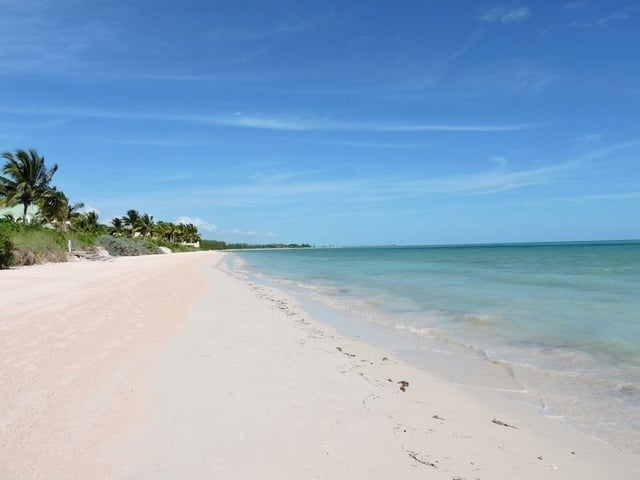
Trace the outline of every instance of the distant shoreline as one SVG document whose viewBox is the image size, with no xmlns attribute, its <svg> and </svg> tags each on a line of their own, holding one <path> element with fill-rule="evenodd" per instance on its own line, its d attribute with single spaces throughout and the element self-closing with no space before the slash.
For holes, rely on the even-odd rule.
<svg viewBox="0 0 640 480">
<path fill-rule="evenodd" d="M 624 239 L 620 240 L 581 240 L 559 241 L 512 242 L 500 242 L 448 244 L 391 244 L 369 245 L 324 245 L 314 246 L 310 248 L 324 248 L 328 249 L 341 248 L 439 248 L 455 248 L 478 247 L 507 247 L 511 246 L 515 247 L 526 246 L 524 247 L 547 246 L 559 246 L 566 245 L 570 246 L 577 245 L 625 245 L 629 244 L 631 245 L 640 243 L 640 239 Z"/>
</svg>

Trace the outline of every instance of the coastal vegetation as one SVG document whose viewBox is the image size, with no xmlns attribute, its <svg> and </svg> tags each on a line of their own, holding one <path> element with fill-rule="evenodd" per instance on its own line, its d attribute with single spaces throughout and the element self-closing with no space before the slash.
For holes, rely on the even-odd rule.
<svg viewBox="0 0 640 480">
<path fill-rule="evenodd" d="M 0 231 L 0 269 L 7 268 L 13 264 L 13 244 L 8 236 L 4 232 Z"/>
<path fill-rule="evenodd" d="M 114 218 L 107 224 L 101 222 L 97 211 L 85 210 L 84 203 L 71 201 L 65 193 L 53 185 L 54 176 L 58 169 L 58 164 L 48 168 L 43 157 L 34 149 L 27 150 L 19 149 L 14 152 L 6 152 L 1 155 L 5 162 L 0 171 L 0 207 L 15 207 L 20 209 L 19 215 L 15 212 L 5 213 L 0 220 L 0 268 L 7 268 L 14 265 L 30 265 L 38 263 L 66 261 L 70 248 L 76 251 L 89 251 L 103 248 L 111 255 L 137 255 L 162 253 L 161 246 L 173 251 L 186 251 L 196 249 L 201 238 L 196 226 L 189 224 L 155 221 L 153 215 L 130 208 L 122 217 Z"/>
<path fill-rule="evenodd" d="M 149 240 L 136 240 L 124 237 L 114 237 L 110 235 L 102 235 L 96 239 L 96 245 L 103 248 L 112 256 L 133 256 L 153 254 L 158 254 L 162 253 L 160 247 Z"/>
<path fill-rule="evenodd" d="M 134 209 L 127 210 L 122 216 L 113 218 L 107 223 L 102 223 L 97 211 L 87 210 L 83 202 L 72 202 L 67 195 L 51 183 L 58 169 L 57 163 L 48 168 L 43 157 L 34 149 L 27 150 L 19 149 L 14 152 L 6 152 L 1 155 L 5 162 L 0 171 L 0 208 L 9 207 L 19 208 L 19 212 L 5 213 L 0 220 L 0 269 L 16 265 L 30 265 L 38 263 L 66 261 L 70 250 L 79 251 L 92 251 L 103 249 L 111 256 L 123 256 L 157 254 L 166 251 L 176 251 L 272 248 L 296 248 L 311 247 L 307 244 L 273 244 L 261 245 L 242 243 L 228 243 L 218 240 L 203 240 L 194 224 L 186 223 L 174 223 L 155 219 L 153 215 Z"/>
<path fill-rule="evenodd" d="M 3 176 L 0 177 L 0 193 L 4 198 L 4 202 L 9 205 L 15 205 L 19 204 L 23 206 L 22 222 L 26 223 L 28 207 L 33 204 L 45 202 L 47 198 L 53 196 L 55 189 L 49 185 L 58 168 L 57 164 L 47 170 L 44 161 L 44 157 L 40 157 L 35 150 L 25 150 L 19 149 L 14 153 L 6 152 L 2 155 L 6 162 L 2 169 Z"/>
<path fill-rule="evenodd" d="M 301 244 L 294 243 L 288 244 L 279 243 L 263 244 L 235 243 L 229 243 L 218 240 L 201 240 L 200 244 L 200 248 L 204 250 L 231 250 L 254 249 L 272 249 L 295 248 L 310 248 L 313 246 L 305 243 Z"/>
</svg>

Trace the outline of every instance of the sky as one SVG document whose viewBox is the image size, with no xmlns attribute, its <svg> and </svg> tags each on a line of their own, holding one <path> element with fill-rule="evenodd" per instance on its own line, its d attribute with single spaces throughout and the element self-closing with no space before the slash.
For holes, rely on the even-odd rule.
<svg viewBox="0 0 640 480">
<path fill-rule="evenodd" d="M 35 147 L 49 165 L 60 165 L 52 184 L 98 213 L 103 224 L 133 208 L 158 220 L 195 223 L 204 237 L 252 243 L 307 242 L 316 245 L 452 244 L 471 243 L 622 239 L 640 239 L 640 1 L 608 0 L 513 2 L 399 0 L 395 1 L 193 0 L 0 0 L 0 151 Z"/>
</svg>

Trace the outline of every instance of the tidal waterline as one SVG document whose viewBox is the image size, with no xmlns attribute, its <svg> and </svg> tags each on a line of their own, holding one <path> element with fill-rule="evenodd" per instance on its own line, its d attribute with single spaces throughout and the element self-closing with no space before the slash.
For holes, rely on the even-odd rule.
<svg viewBox="0 0 640 480">
<path fill-rule="evenodd" d="M 393 344 L 400 338 L 415 346 L 414 359 L 424 358 L 431 368 L 457 382 L 509 392 L 527 392 L 527 401 L 536 403 L 543 414 L 558 416 L 584 432 L 636 451 L 640 450 L 640 276 L 640 242 L 579 243 L 425 247 L 394 247 L 245 251 L 228 256 L 229 267 L 243 271 L 259 281 L 267 281 L 325 308 L 342 313 L 340 321 L 375 325 L 379 336 Z"/>
</svg>

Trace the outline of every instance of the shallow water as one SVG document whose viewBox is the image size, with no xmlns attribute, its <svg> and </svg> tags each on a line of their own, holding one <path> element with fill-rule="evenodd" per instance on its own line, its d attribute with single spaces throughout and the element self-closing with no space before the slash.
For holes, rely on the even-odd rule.
<svg viewBox="0 0 640 480">
<path fill-rule="evenodd" d="M 584 432 L 638 452 L 640 446 L 640 242 L 499 245 L 440 247 L 409 247 L 244 251 L 227 256 L 229 268 L 275 283 L 286 290 L 342 313 L 339 321 L 374 325 L 391 344 L 403 338 L 415 350 L 409 354 L 416 362 L 426 364 L 438 373 L 463 384 L 522 394 L 521 400 L 536 405 L 543 414 L 556 416 Z"/>
</svg>

